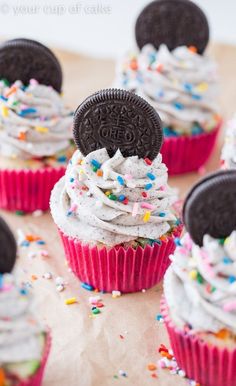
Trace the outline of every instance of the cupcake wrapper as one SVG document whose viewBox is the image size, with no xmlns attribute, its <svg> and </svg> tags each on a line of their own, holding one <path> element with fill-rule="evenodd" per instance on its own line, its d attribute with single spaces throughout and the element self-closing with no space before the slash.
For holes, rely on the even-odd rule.
<svg viewBox="0 0 236 386">
<path fill-rule="evenodd" d="M 219 124 L 214 130 L 209 133 L 204 133 L 199 135 L 191 136 L 169 137 L 165 137 L 161 152 L 163 157 L 163 161 L 167 166 L 169 175 L 183 174 L 189 172 L 196 171 L 205 164 L 213 151 L 214 147 L 221 124 Z"/>
<path fill-rule="evenodd" d="M 32 212 L 36 210 L 40 210 L 45 211 L 49 209 L 49 202 L 51 191 L 56 183 L 65 173 L 65 167 L 60 167 L 58 168 L 48 168 L 36 170 L 5 170 L 0 170 L 0 208 L 12 211 L 20 210 L 26 212 Z"/>
<path fill-rule="evenodd" d="M 197 337 L 188 335 L 182 331 L 175 327 L 168 314 L 168 307 L 164 298 L 161 301 L 161 312 L 164 318 L 165 324 L 167 328 L 172 348 L 179 367 L 185 371 L 188 378 L 192 379 L 200 383 L 201 386 L 236 386 L 236 349 L 231 351 L 227 349 L 223 349 L 213 345 L 210 345 L 206 342 L 204 342 Z"/>
<path fill-rule="evenodd" d="M 125 249 L 121 246 L 109 248 L 86 245 L 75 239 L 69 237 L 59 230 L 60 235 L 63 242 L 67 260 L 75 275 L 83 282 L 88 284 L 101 291 L 110 292 L 117 289 L 123 293 L 137 292 L 143 289 L 147 289 L 155 285 L 161 281 L 167 268 L 170 264 L 169 255 L 173 253 L 175 248 L 174 238 L 180 236 L 182 230 L 182 226 L 178 226 L 166 240 L 160 245 L 156 243 L 153 246 L 147 245 L 143 248 L 139 246 L 136 250 L 131 247 Z"/>
<path fill-rule="evenodd" d="M 44 373 L 44 372 L 49 354 L 51 347 L 51 337 L 50 333 L 48 333 L 46 341 L 46 344 L 40 367 L 34 375 L 28 379 L 24 381 L 19 382 L 16 386 L 41 386 Z"/>
</svg>

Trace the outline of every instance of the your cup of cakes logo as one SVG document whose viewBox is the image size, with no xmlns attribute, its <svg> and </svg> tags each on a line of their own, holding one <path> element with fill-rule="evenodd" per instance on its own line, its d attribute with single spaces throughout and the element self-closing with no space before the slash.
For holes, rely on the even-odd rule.
<svg viewBox="0 0 236 386">
<path fill-rule="evenodd" d="M 17 386 L 32 385 L 41 385 L 44 371 L 51 345 L 51 338 L 49 333 L 38 320 L 32 307 L 32 295 L 25 286 L 19 286 L 15 277 L 11 272 L 15 264 L 17 249 L 14 237 L 8 226 L 2 218 L 0 218 L 0 316 L 1 322 L 0 337 L 1 341 L 0 350 L 0 375 L 1 385 Z"/>
<path fill-rule="evenodd" d="M 161 309 L 169 335 L 172 347 L 179 367 L 184 370 L 188 378 L 193 379 L 202 385 L 215 386 L 222 386 L 226 384 L 232 386 L 236 384 L 236 373 L 234 364 L 236 360 L 236 350 L 235 346 L 236 336 L 236 208 L 236 170 L 217 172 L 206 177 L 192 188 L 186 199 L 183 210 L 183 217 L 187 232 L 177 243 L 178 245 L 171 259 L 172 263 L 166 273 L 164 280 L 164 296 L 161 305 Z"/>
<path fill-rule="evenodd" d="M 217 68 L 215 63 L 209 58 L 205 52 L 210 36 L 207 18 L 203 11 L 194 2 L 187 0 L 155 0 L 146 6 L 139 15 L 136 21 L 134 33 L 137 47 L 124 56 L 117 65 L 117 75 L 114 83 L 116 87 L 132 90 L 147 100 L 157 111 L 163 121 L 164 142 L 162 149 L 163 160 L 166 164 L 170 174 L 181 174 L 199 169 L 208 159 L 213 149 L 221 123 L 221 118 L 218 114 L 217 92 L 218 84 Z M 172 156 L 176 153 L 176 158 Z"/>
<path fill-rule="evenodd" d="M 61 96 L 62 82 L 62 70 L 59 61 L 51 50 L 39 42 L 21 38 L 8 41 L 0 45 L 0 162 L 0 208 L 29 212 L 48 209 L 50 193 L 54 185 L 65 172 L 65 166 L 73 151 L 73 147 L 71 143 L 72 133 L 72 111 L 65 105 Z"/>
<path fill-rule="evenodd" d="M 182 225 L 173 207 L 177 195 L 168 185 L 168 174 L 160 153 L 163 138 L 161 120 L 153 107 L 140 97 L 125 90 L 107 89 L 98 92 L 88 97 L 77 109 L 74 116 L 74 138 L 78 149 L 74 154 L 67 168 L 66 176 L 56 184 L 51 197 L 51 212 L 62 238 L 66 256 L 70 266 L 79 279 L 94 288 L 110 292 L 117 290 L 123 292 L 133 292 L 152 287 L 161 280 L 169 263 L 169 254 L 175 250 L 174 237 L 181 233 Z"/>
</svg>

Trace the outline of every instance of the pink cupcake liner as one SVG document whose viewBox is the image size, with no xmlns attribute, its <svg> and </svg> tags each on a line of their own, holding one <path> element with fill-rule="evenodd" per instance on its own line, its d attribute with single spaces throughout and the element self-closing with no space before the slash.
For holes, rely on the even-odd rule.
<svg viewBox="0 0 236 386">
<path fill-rule="evenodd" d="M 165 137 L 165 139 L 161 151 L 163 157 L 163 161 L 168 168 L 169 175 L 173 175 L 182 174 L 190 172 L 196 171 L 206 163 L 212 152 L 214 148 L 219 130 L 221 126 L 221 121 L 216 128 L 209 133 L 205 133 L 197 135 L 191 136 L 169 137 Z"/>
<path fill-rule="evenodd" d="M 162 241 L 161 245 L 154 243 L 153 246 L 147 245 L 143 248 L 139 246 L 136 250 L 131 247 L 126 249 L 122 246 L 118 246 L 110 248 L 93 246 L 81 243 L 79 240 L 71 238 L 58 229 L 64 246 L 66 258 L 75 275 L 83 282 L 88 284 L 101 291 L 110 292 L 117 289 L 123 293 L 135 292 L 150 288 L 161 281 L 170 263 L 169 255 L 173 253 L 175 249 L 174 237 L 179 237 L 182 231 L 182 224 L 174 229 L 171 236 L 167 237 L 165 241 Z"/>
<path fill-rule="evenodd" d="M 232 350 L 220 348 L 214 345 L 209 345 L 208 343 L 201 340 L 196 336 L 192 336 L 178 329 L 171 320 L 168 313 L 168 308 L 164 296 L 161 302 L 161 312 L 164 318 L 165 324 L 167 328 L 172 348 L 179 367 L 185 371 L 188 378 L 192 379 L 200 383 L 201 386 L 236 386 L 236 349 Z"/>
<path fill-rule="evenodd" d="M 41 386 L 44 373 L 44 372 L 49 354 L 51 347 L 51 336 L 49 332 L 48 332 L 46 340 L 46 343 L 43 356 L 41 362 L 41 364 L 39 368 L 35 374 L 29 378 L 23 381 L 19 381 L 15 383 L 14 384 L 14 385 L 19 386 Z"/>
<path fill-rule="evenodd" d="M 20 210 L 26 212 L 32 212 L 36 210 L 40 210 L 45 211 L 49 209 L 49 203 L 51 191 L 56 183 L 65 173 L 65 167 L 61 167 L 57 168 L 46 168 L 35 170 L 21 169 L 23 170 L 10 170 L 4 169 L 0 170 L 0 208 L 12 211 Z"/>
</svg>

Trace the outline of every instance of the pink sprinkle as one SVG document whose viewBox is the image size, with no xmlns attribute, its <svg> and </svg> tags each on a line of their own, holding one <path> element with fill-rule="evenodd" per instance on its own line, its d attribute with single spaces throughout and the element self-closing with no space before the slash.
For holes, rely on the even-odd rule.
<svg viewBox="0 0 236 386">
<path fill-rule="evenodd" d="M 178 247 L 177 249 L 179 253 L 180 252 L 182 255 L 186 255 L 184 256 L 188 255 L 188 250 L 187 249 L 182 247 Z"/>
<path fill-rule="evenodd" d="M 135 217 L 136 216 L 138 212 L 139 204 L 138 203 L 134 203 L 132 212 L 132 216 Z"/>
<path fill-rule="evenodd" d="M 71 206 L 70 211 L 72 212 L 76 211 L 77 207 L 77 204 L 73 203 Z"/>
<path fill-rule="evenodd" d="M 165 186 L 161 186 L 159 189 L 160 191 L 164 191 L 165 190 Z"/>
<path fill-rule="evenodd" d="M 123 176 L 125 177 L 124 178 L 128 180 L 131 180 L 133 178 L 132 175 L 127 174 Z"/>
<path fill-rule="evenodd" d="M 205 175 L 206 173 L 206 168 L 203 166 L 198 169 L 198 174 L 201 175 Z"/>
<path fill-rule="evenodd" d="M 154 210 L 155 208 L 156 207 L 151 204 L 146 202 L 142 202 L 141 205 L 142 208 L 151 209 L 149 210 Z"/>
<path fill-rule="evenodd" d="M 38 83 L 39 82 L 35 79 L 30 79 L 30 84 L 33 85 L 37 85 Z"/>
<path fill-rule="evenodd" d="M 224 310 L 228 312 L 233 311 L 236 309 L 236 301 L 231 301 L 233 302 L 226 303 L 223 308 Z"/>
<path fill-rule="evenodd" d="M 48 257 L 49 255 L 48 251 L 44 250 L 41 250 L 40 253 L 42 257 Z"/>
</svg>

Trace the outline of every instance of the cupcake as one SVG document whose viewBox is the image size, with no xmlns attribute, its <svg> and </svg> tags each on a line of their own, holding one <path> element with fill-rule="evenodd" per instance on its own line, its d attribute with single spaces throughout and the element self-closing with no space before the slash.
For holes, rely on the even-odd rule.
<svg viewBox="0 0 236 386">
<path fill-rule="evenodd" d="M 118 64 L 115 86 L 136 92 L 148 101 L 158 112 L 163 122 L 164 142 L 162 149 L 163 160 L 166 164 L 170 174 L 180 174 L 197 170 L 206 163 L 213 149 L 222 120 L 218 114 L 217 95 L 218 82 L 216 64 L 204 53 L 209 37 L 209 27 L 205 14 L 193 2 L 184 0 L 156 0 L 145 7 L 137 19 L 135 29 L 136 40 L 138 48 L 132 53 L 128 53 Z"/>
<path fill-rule="evenodd" d="M 221 159 L 221 167 L 224 169 L 235 169 L 236 167 L 236 114 L 228 123 L 227 125 L 225 139 L 224 145 L 222 150 Z"/>
<path fill-rule="evenodd" d="M 24 39 L 15 39 L 7 42 L 0 46 L 0 183 L 0 207 L 9 210 L 21 210 L 27 212 L 38 210 L 48 210 L 50 194 L 54 185 L 65 173 L 67 161 L 73 153 L 73 147 L 71 143 L 72 133 L 72 112 L 65 106 L 60 93 L 62 84 L 62 73 L 60 65 L 53 53 L 46 47 L 37 42 Z"/>
<path fill-rule="evenodd" d="M 64 245 L 66 257 L 72 269 L 79 279 L 97 289 L 110 292 L 117 290 L 123 292 L 133 292 L 152 287 L 162 279 L 165 271 L 169 264 L 169 256 L 175 249 L 174 237 L 180 234 L 182 227 L 171 206 L 176 200 L 175 193 L 168 185 L 167 167 L 162 163 L 162 157 L 159 152 L 162 142 L 162 129 L 159 117 L 155 110 L 139 96 L 124 90 L 109 89 L 100 91 L 90 96 L 77 108 L 74 118 L 74 138 L 78 149 L 74 154 L 68 166 L 65 177 L 56 184 L 51 197 L 51 210 L 53 218 L 58 228 Z"/>
<path fill-rule="evenodd" d="M 32 296 L 24 286 L 19 286 L 16 282 L 14 276 L 10 273 L 14 265 L 16 257 L 16 244 L 13 235 L 4 221 L 0 218 L 0 241 L 1 245 L 0 260 L 0 383 L 4 386 L 40 386 L 42 381 L 44 370 L 49 352 L 51 341 L 49 333 L 41 324 L 36 316 L 36 309 L 34 309 L 32 301 Z"/>
<path fill-rule="evenodd" d="M 228 170 L 209 175 L 193 188 L 186 199 L 183 212 L 184 222 L 188 231 L 180 241 L 171 259 L 172 263 L 166 273 L 164 280 L 164 296 L 161 305 L 161 309 L 169 335 L 173 351 L 179 367 L 185 371 L 188 378 L 193 379 L 202 385 L 213 386 L 234 386 L 236 382 L 236 372 L 235 368 L 236 356 L 236 258 L 236 171 Z"/>
</svg>

